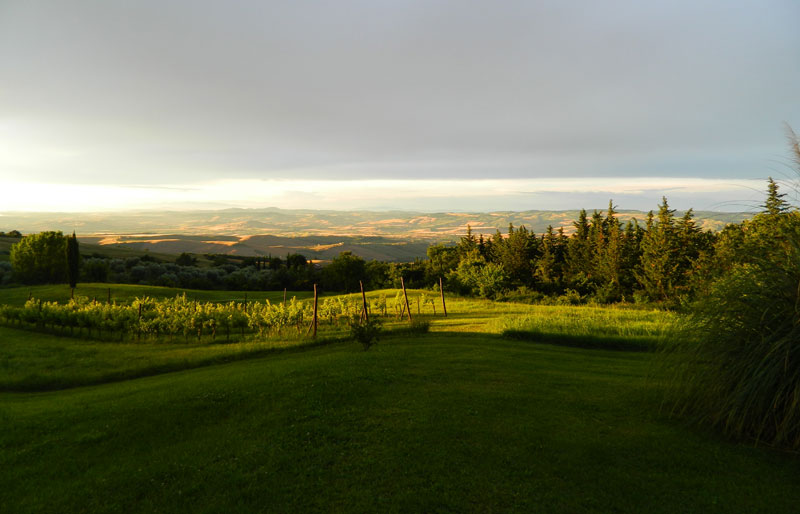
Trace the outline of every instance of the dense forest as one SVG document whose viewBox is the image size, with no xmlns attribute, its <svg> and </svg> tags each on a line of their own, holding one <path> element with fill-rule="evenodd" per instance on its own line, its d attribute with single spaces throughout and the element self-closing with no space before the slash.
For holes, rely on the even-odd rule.
<svg viewBox="0 0 800 514">
<path fill-rule="evenodd" d="M 798 214 L 790 208 L 776 182 L 770 179 L 762 212 L 743 223 L 727 225 L 721 232 L 701 231 L 695 223 L 691 209 L 678 219 L 664 197 L 657 210 L 641 221 L 633 219 L 621 225 L 612 201 L 606 211 L 581 212 L 571 233 L 550 227 L 545 234 L 535 234 L 523 226 L 509 226 L 506 234 L 476 235 L 469 229 L 456 245 L 435 245 L 428 248 L 428 259 L 405 263 L 370 262 L 346 251 L 321 268 L 299 254 L 249 258 L 234 260 L 225 256 L 209 256 L 212 266 L 198 267 L 194 256 L 183 253 L 175 262 L 162 262 L 152 257 L 110 258 L 96 254 L 83 257 L 80 268 L 80 281 L 142 284 L 204 289 L 269 290 L 309 290 L 317 282 L 324 290 L 353 292 L 361 279 L 369 289 L 399 286 L 401 276 L 411 288 L 437 288 L 441 276 L 448 291 L 496 299 L 565 303 L 655 302 L 674 307 L 693 298 L 732 267 L 769 250 L 775 239 L 783 237 L 779 225 L 798 223 Z M 61 281 L 67 273 L 53 275 L 55 257 L 50 256 L 37 263 L 46 273 L 36 272 L 33 256 L 23 261 L 23 242 L 12 249 L 11 263 L 0 263 L 0 284 Z"/>
</svg>

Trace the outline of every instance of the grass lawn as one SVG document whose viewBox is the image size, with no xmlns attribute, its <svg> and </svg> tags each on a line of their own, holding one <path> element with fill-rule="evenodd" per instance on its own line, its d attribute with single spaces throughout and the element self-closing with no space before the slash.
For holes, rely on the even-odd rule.
<svg viewBox="0 0 800 514">
<path fill-rule="evenodd" d="M 416 336 L 390 334 L 368 352 L 352 341 L 311 346 L 302 338 L 222 344 L 171 342 L 113 343 L 0 327 L 0 512 L 453 512 L 793 512 L 800 501 L 800 459 L 795 455 L 734 443 L 659 414 L 660 382 L 651 378 L 653 353 L 576 348 L 501 337 L 510 330 L 532 335 L 531 340 L 571 345 L 578 340 L 599 345 L 628 340 L 641 344 L 664 337 L 673 318 L 669 313 L 614 308 L 537 306 L 448 298 L 448 318 L 434 317 L 421 301 L 420 312 L 432 322 L 430 333 Z M 111 285 L 121 296 L 174 295 L 178 290 Z M 56 300 L 67 288 L 40 288 L 38 296 Z M 0 302 L 28 293 L 4 288 Z M 401 329 L 403 323 L 387 318 L 387 329 Z M 241 293 L 207 292 L 210 299 Z M 396 290 L 371 292 L 394 299 Z M 412 291 L 412 313 L 417 313 L 415 300 L 422 292 Z M 327 327 L 328 335 L 341 335 L 342 329 Z M 104 291 L 105 284 L 83 286 Z"/>
<path fill-rule="evenodd" d="M 321 511 L 370 512 L 792 512 L 800 500 L 800 462 L 796 457 L 726 441 L 661 418 L 657 412 L 656 387 L 645 379 L 650 354 L 578 349 L 505 340 L 492 335 L 434 334 L 413 338 L 390 338 L 366 353 L 351 342 L 110 384 L 46 393 L 0 393 L 0 512 L 298 512 Z"/>
</svg>

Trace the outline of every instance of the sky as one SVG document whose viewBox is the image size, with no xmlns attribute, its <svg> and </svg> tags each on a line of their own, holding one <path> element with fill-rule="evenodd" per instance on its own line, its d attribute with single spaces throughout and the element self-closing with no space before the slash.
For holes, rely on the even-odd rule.
<svg viewBox="0 0 800 514">
<path fill-rule="evenodd" d="M 652 209 L 665 194 L 673 207 L 709 210 L 750 210 L 762 199 L 767 175 L 793 183 L 784 123 L 800 131 L 800 3 L 795 0 L 637 1 L 437 1 L 343 0 L 336 2 L 210 1 L 0 0 L 0 188 L 15 193 L 0 195 L 0 210 L 77 211 L 130 209 L 255 207 L 428 210 L 505 210 L 603 208 L 611 197 L 623 209 Z"/>
</svg>

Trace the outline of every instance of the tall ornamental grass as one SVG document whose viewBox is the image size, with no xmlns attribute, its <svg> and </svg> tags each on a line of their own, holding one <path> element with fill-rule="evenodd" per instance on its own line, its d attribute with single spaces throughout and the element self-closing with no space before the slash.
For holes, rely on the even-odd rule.
<svg viewBox="0 0 800 514">
<path fill-rule="evenodd" d="M 699 421 L 718 427 L 728 435 L 792 449 L 800 449 L 800 214 L 786 213 L 761 226 L 768 229 L 750 235 L 763 238 L 760 252 L 754 252 L 713 283 L 707 296 L 699 300 L 685 320 L 682 337 L 666 348 L 663 356 L 673 374 L 673 387 L 667 400 L 673 412 L 692 416 Z M 758 230 L 758 221 L 750 229 Z"/>
</svg>

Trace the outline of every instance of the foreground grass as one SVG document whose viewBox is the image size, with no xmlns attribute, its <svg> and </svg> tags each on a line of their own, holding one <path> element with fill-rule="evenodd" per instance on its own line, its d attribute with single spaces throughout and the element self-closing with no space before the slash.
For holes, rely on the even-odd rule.
<svg viewBox="0 0 800 514">
<path fill-rule="evenodd" d="M 132 301 L 136 298 L 146 296 L 156 298 L 173 297 L 184 294 L 190 299 L 205 302 L 219 302 L 242 301 L 246 298 L 250 301 L 263 301 L 268 299 L 272 302 L 283 301 L 283 291 L 232 291 L 196 290 L 155 286 L 147 286 L 126 284 L 82 283 L 75 290 L 75 295 L 95 298 L 99 301 L 107 301 L 110 288 L 112 302 L 127 303 Z M 7 288 L 0 288 L 0 304 L 24 305 L 30 296 L 45 301 L 67 302 L 70 297 L 71 291 L 68 285 L 42 285 Z M 312 297 L 313 293 L 305 291 L 296 292 L 288 291 L 287 298 L 295 296 L 299 299 Z"/>
<path fill-rule="evenodd" d="M 800 463 L 796 458 L 746 446 L 735 445 L 658 418 L 652 399 L 658 387 L 645 379 L 649 354 L 576 349 L 511 341 L 488 335 L 431 334 L 414 339 L 390 338 L 368 352 L 345 343 L 124 382 L 49 393 L 0 393 L 0 512 L 315 512 L 792 512 L 800 500 Z"/>
</svg>

